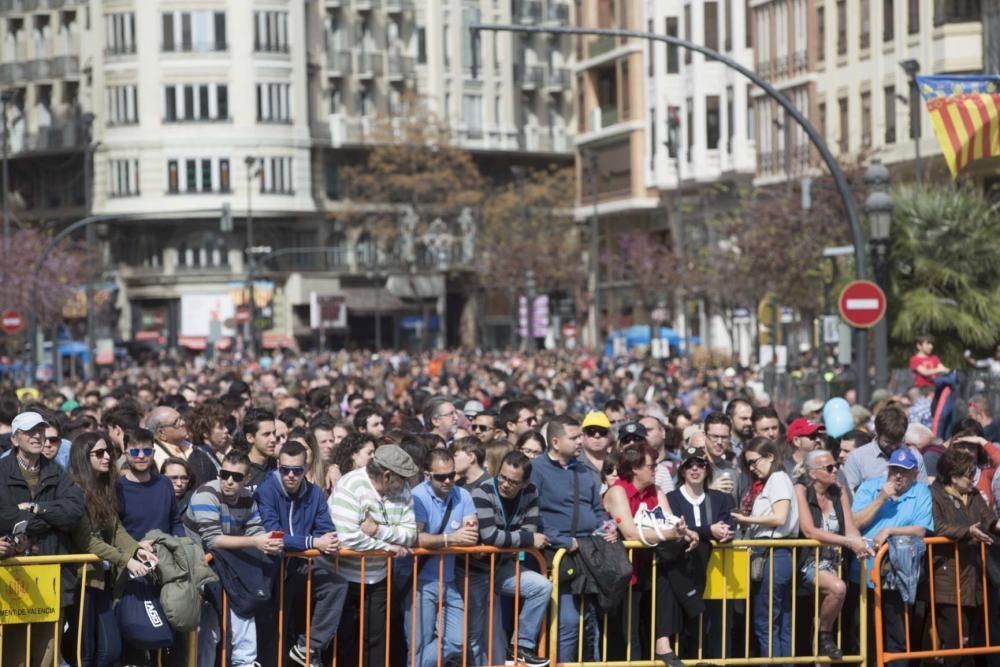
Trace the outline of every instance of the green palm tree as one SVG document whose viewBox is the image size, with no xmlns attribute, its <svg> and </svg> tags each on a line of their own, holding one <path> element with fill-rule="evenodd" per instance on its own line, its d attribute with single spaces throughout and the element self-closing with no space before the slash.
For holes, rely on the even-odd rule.
<svg viewBox="0 0 1000 667">
<path fill-rule="evenodd" d="M 935 350 L 951 368 L 959 364 L 965 349 L 990 353 L 1000 333 L 1000 210 L 971 185 L 955 189 L 948 187 L 920 188 L 905 186 L 895 189 L 891 255 L 889 309 L 891 332 L 900 361 L 912 354 L 912 341 L 917 334 L 928 333 L 936 337 Z"/>
</svg>

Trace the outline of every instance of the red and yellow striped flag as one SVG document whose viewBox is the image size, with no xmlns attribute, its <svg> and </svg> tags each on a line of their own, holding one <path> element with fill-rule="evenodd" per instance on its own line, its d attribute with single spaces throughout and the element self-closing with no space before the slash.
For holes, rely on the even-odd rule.
<svg viewBox="0 0 1000 667">
<path fill-rule="evenodd" d="M 927 106 L 935 132 L 941 144 L 944 156 L 954 179 L 964 169 L 976 161 L 1000 156 L 1000 78 L 992 75 L 967 75 L 939 76 L 916 76 L 916 82 Z"/>
</svg>

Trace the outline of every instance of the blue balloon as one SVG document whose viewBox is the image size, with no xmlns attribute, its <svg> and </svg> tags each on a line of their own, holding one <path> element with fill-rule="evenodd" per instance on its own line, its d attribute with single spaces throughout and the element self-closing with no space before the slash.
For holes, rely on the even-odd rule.
<svg viewBox="0 0 1000 667">
<path fill-rule="evenodd" d="M 827 433 L 831 436 L 837 438 L 842 436 L 850 431 L 854 428 L 854 421 L 849 404 L 844 398 L 836 397 L 827 401 L 823 409 L 823 420 Z"/>
</svg>

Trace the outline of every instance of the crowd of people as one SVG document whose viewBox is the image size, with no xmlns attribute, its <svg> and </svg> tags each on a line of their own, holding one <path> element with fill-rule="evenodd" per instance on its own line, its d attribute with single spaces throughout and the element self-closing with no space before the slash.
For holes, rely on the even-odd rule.
<svg viewBox="0 0 1000 667">
<path fill-rule="evenodd" d="M 851 429 L 824 423 L 824 400 L 809 400 L 786 415 L 777 413 L 751 370 L 693 369 L 683 360 L 603 359 L 565 352 L 482 354 L 455 352 L 427 356 L 346 354 L 187 364 L 166 358 L 62 387 L 6 388 L 0 400 L 0 556 L 94 553 L 101 563 L 62 567 L 61 616 L 54 633 L 5 626 L 2 665 L 21 665 L 30 644 L 33 665 L 185 665 L 195 649 L 199 666 L 212 667 L 223 648 L 231 665 L 329 664 L 331 657 L 373 667 L 516 664 L 543 667 L 551 661 L 647 659 L 678 667 L 686 658 L 742 655 L 745 640 L 755 656 L 811 655 L 815 629 L 818 654 L 836 660 L 857 650 L 856 635 L 835 632 L 857 614 L 862 565 L 888 544 L 882 589 L 886 650 L 903 650 L 909 632 L 925 643 L 922 619 L 934 613 L 938 647 L 950 648 L 998 635 L 1000 585 L 977 555 L 997 539 L 1000 448 L 987 439 L 980 413 L 959 422 L 951 439 L 938 441 L 924 424 L 925 385 L 901 395 L 879 392 L 872 404 L 851 412 Z M 712 549 L 736 539 L 757 540 L 749 555 L 750 595 L 746 604 L 722 604 L 703 595 Z M 559 583 L 557 655 L 546 657 L 538 642 L 555 583 Z M 170 622 L 144 628 L 122 609 L 135 598 Z M 933 534 L 957 540 L 958 550 L 937 549 L 927 572 L 923 538 Z M 801 595 L 819 595 L 818 614 L 810 601 L 793 637 L 795 586 Z M 802 537 L 819 541 L 820 548 L 790 548 L 782 540 Z M 455 547 L 501 547 L 494 555 L 466 555 Z M 182 637 L 198 628 L 196 646 Z M 285 641 L 278 656 L 278 623 Z"/>
</svg>

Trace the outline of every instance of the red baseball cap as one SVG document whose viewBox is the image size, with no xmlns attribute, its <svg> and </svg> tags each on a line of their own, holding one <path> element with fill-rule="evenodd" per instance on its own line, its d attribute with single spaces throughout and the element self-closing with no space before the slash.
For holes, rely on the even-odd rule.
<svg viewBox="0 0 1000 667">
<path fill-rule="evenodd" d="M 787 442 L 791 443 L 795 437 L 815 435 L 814 434 L 822 429 L 822 424 L 812 422 L 804 418 L 799 418 L 790 423 L 786 433 L 786 438 Z"/>
</svg>

